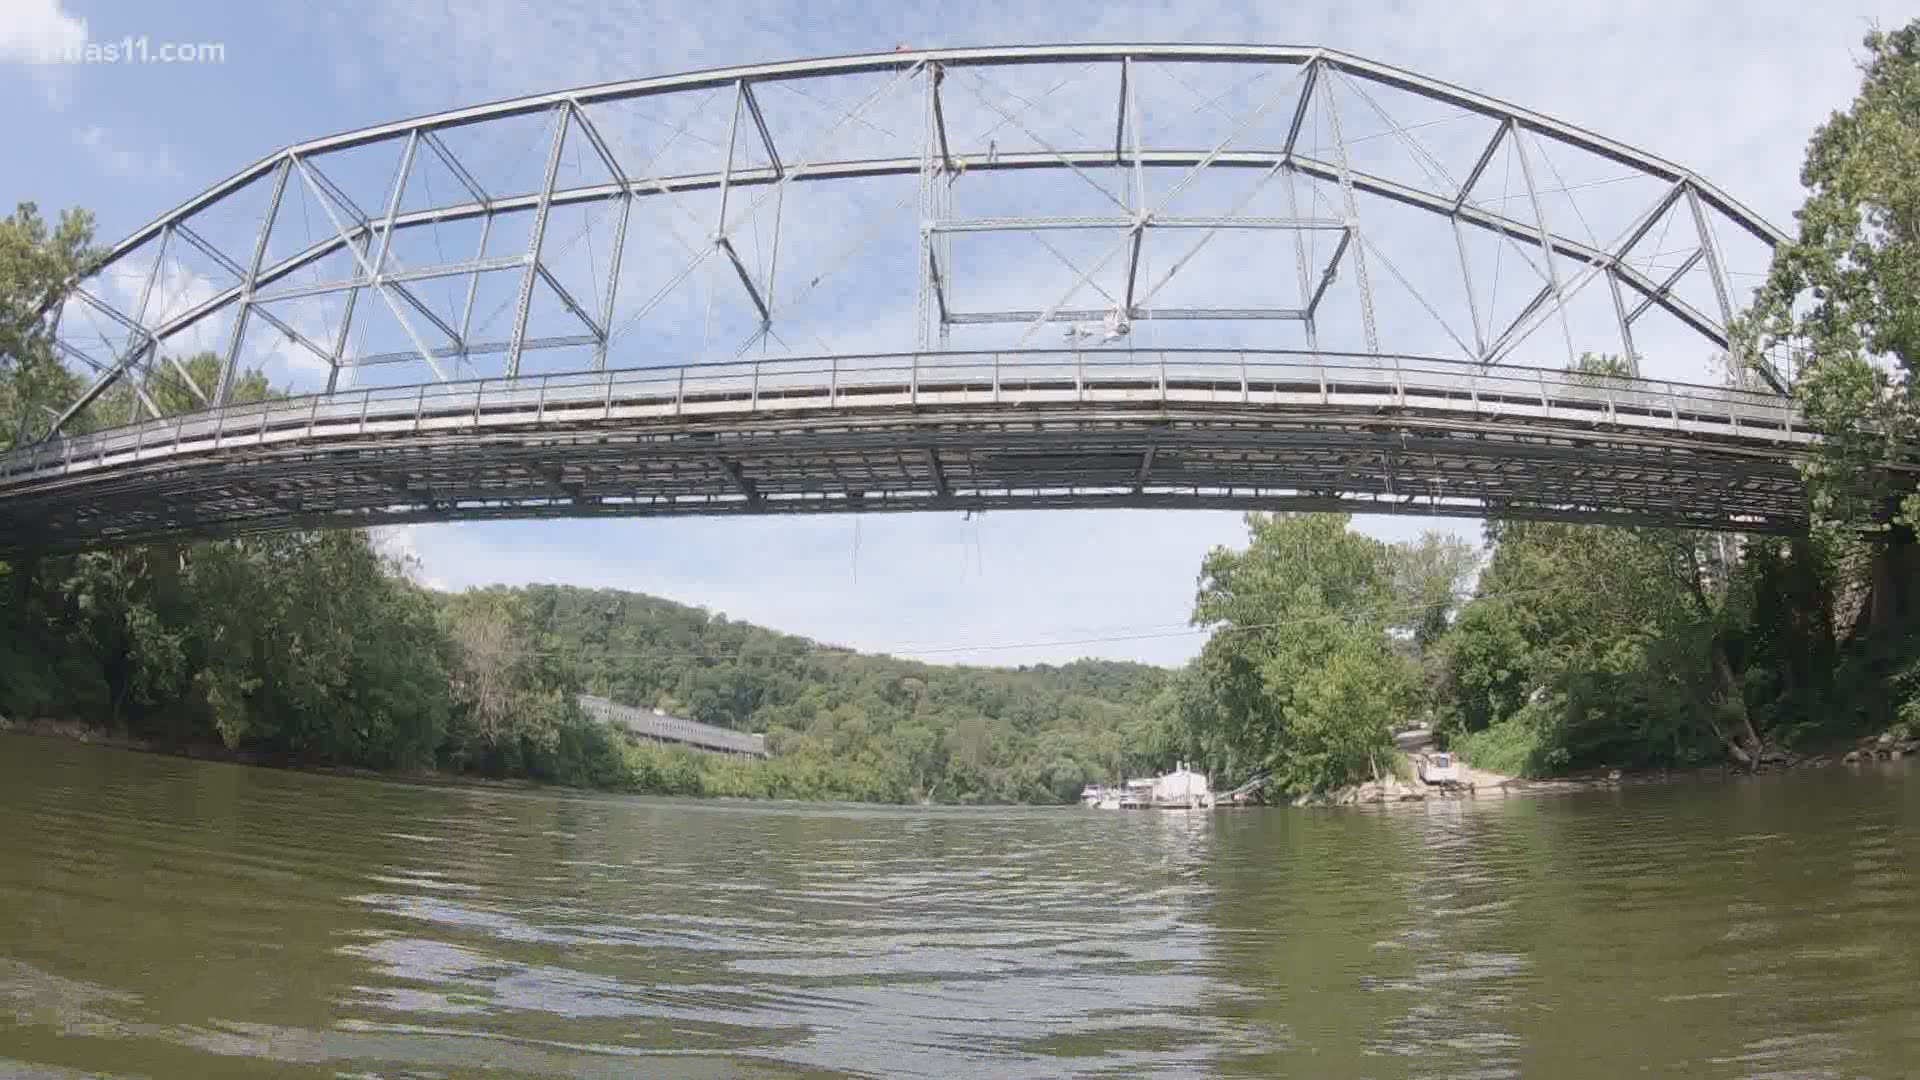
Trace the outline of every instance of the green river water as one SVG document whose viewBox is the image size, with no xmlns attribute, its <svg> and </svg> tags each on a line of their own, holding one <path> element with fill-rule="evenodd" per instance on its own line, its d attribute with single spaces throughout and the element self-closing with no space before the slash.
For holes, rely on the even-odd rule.
<svg viewBox="0 0 1920 1080">
<path fill-rule="evenodd" d="M 1887 1077 L 1920 1075 L 1920 775 L 1906 762 L 1754 779 L 1376 808 L 1127 813 L 1078 809 L 915 809 L 695 802 L 400 783 L 195 762 L 11 734 L 0 738 L 0 1075 L 141 1077 L 743 1076 Z"/>
</svg>

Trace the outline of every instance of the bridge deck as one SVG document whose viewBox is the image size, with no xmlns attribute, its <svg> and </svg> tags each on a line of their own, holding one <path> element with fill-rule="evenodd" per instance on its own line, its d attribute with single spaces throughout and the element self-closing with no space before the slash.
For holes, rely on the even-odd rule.
<svg viewBox="0 0 1920 1080">
<path fill-rule="evenodd" d="M 160 537 L 465 518 L 811 512 L 1089 506 L 1221 507 L 1545 518 L 1784 532 L 1804 528 L 1806 509 L 1794 462 L 1814 444 L 1787 398 L 1675 383 L 1404 357 L 1170 350 L 1154 352 L 907 354 L 638 369 L 362 390 L 228 407 L 31 447 L 0 456 L 0 549 L 91 545 Z"/>
<path fill-rule="evenodd" d="M 762 757 L 769 756 L 762 737 L 644 709 L 619 704 L 603 697 L 582 694 L 577 696 L 580 705 L 590 716 L 613 724 L 643 738 L 692 746 L 704 750 Z"/>
</svg>

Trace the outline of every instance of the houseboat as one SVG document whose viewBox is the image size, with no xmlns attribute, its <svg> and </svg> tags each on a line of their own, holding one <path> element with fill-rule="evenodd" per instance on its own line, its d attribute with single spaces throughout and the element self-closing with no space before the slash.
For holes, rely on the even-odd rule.
<svg viewBox="0 0 1920 1080">
<path fill-rule="evenodd" d="M 1183 761 L 1173 772 L 1152 778 L 1129 779 L 1120 788 L 1108 788 L 1089 785 L 1082 795 L 1083 805 L 1105 809 L 1210 809 L 1216 803 L 1208 778 L 1203 774 L 1191 770 Z"/>
</svg>

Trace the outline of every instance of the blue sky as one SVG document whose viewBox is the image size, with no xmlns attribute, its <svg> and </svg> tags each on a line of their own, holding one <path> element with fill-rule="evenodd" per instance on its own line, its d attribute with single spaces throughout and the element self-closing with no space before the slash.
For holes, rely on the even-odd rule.
<svg viewBox="0 0 1920 1080">
<path fill-rule="evenodd" d="M 1750 3 L 1735 17 L 1724 3 L 1622 0 L 1568 14 L 1516 1 L 1311 3 L 866 3 L 631 5 L 575 0 L 447 0 L 169 4 L 41 0 L 0 0 L 0 109 L 14 152 L 0 157 L 0 197 L 94 210 L 104 242 L 116 239 L 250 162 L 294 141 L 443 108 L 576 85 L 740 63 L 918 47 L 1081 41 L 1204 41 L 1331 46 L 1462 84 L 1637 145 L 1696 169 L 1784 228 L 1799 200 L 1797 168 L 1810 129 L 1853 94 L 1858 40 L 1873 20 L 1895 27 L 1912 9 L 1886 2 Z M 1210 546 L 1242 539 L 1237 515 L 1201 512 L 1032 512 L 964 520 L 955 514 L 843 518 L 462 524 L 407 529 L 387 541 L 418 556 L 426 579 L 448 588 L 491 581 L 553 581 L 644 590 L 836 643 L 996 664 L 1063 660 L 1085 654 L 1174 663 L 1188 657 L 1203 639 L 1183 632 L 1200 558 Z M 209 64 L 47 64 L 46 49 L 145 35 L 150 43 L 218 43 L 225 58 Z M 1367 531 L 1395 540 L 1438 526 L 1478 538 L 1474 523 L 1363 518 Z"/>
</svg>

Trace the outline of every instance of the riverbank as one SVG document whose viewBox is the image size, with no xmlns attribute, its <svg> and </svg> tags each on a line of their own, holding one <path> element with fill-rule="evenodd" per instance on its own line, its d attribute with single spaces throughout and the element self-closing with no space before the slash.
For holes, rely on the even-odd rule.
<svg viewBox="0 0 1920 1080">
<path fill-rule="evenodd" d="M 1728 763 L 1683 770 L 1623 770 L 1615 768 L 1594 769 L 1551 777 L 1522 777 L 1480 769 L 1455 752 L 1453 759 L 1458 782 L 1450 785 L 1429 785 L 1420 781 L 1414 763 L 1419 754 L 1432 751 L 1432 732 L 1419 729 L 1395 735 L 1401 759 L 1393 773 L 1382 779 L 1292 798 L 1292 806 L 1344 806 L 1559 794 L 1638 785 L 1731 781 L 1793 770 L 1863 766 L 1920 757 L 1920 738 L 1895 730 L 1839 741 L 1817 751 L 1801 754 L 1773 748 L 1764 753 L 1758 766 L 1750 771 Z"/>
<path fill-rule="evenodd" d="M 289 761 L 266 754 L 214 744 L 176 743 L 139 737 L 75 721 L 38 720 L 22 721 L 0 716 L 0 734 L 63 740 L 113 750 L 331 776 L 387 780 L 443 786 L 469 785 L 533 790 L 554 787 L 566 787 L 523 778 L 497 778 L 430 768 L 405 770 Z"/>
</svg>

